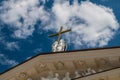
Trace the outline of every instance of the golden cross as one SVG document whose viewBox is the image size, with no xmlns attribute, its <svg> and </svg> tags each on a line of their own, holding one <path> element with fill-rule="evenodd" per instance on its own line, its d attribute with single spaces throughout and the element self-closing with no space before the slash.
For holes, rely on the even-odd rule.
<svg viewBox="0 0 120 80">
<path fill-rule="evenodd" d="M 48 36 L 51 37 L 58 36 L 57 42 L 58 41 L 59 43 L 61 34 L 71 31 L 71 29 L 66 30 L 62 31 L 63 28 L 62 25 L 58 33 L 52 34 Z"/>
</svg>

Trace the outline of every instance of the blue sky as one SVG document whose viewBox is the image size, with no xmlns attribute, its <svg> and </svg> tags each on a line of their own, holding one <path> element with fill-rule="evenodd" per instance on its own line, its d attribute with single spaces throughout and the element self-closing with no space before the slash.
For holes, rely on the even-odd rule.
<svg viewBox="0 0 120 80">
<path fill-rule="evenodd" d="M 62 35 L 62 39 L 63 37 L 67 43 L 68 48 L 67 50 L 85 49 L 88 48 L 111 47 L 109 46 L 120 46 L 120 25 L 119 27 L 120 21 L 120 9 L 119 11 L 120 5 L 119 6 L 120 1 L 118 0 L 78 0 L 80 1 L 74 0 L 0 0 L 0 72 L 3 72 L 8 69 L 28 59 L 33 56 L 46 52 L 51 52 L 51 47 L 52 43 L 56 40 L 57 37 L 51 38 L 48 37 L 48 35 L 56 32 L 59 30 L 60 26 L 63 26 L 65 30 L 66 29 L 71 28 L 72 30 L 73 31 Z"/>
</svg>

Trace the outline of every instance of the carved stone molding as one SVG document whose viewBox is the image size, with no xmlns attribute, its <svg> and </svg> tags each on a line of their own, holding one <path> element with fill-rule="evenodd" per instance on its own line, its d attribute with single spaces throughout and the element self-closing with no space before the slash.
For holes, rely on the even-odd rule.
<svg viewBox="0 0 120 80">
<path fill-rule="evenodd" d="M 86 62 L 87 61 L 81 60 L 74 60 L 73 63 L 77 69 L 85 69 L 87 67 Z"/>
<path fill-rule="evenodd" d="M 42 63 L 40 63 L 35 66 L 35 70 L 36 69 L 38 73 L 40 73 L 44 71 L 48 71 L 49 70 L 47 66 L 47 64 L 40 62 Z"/>
<path fill-rule="evenodd" d="M 28 77 L 27 73 L 25 72 L 20 72 L 16 77 L 17 80 L 26 80 Z"/>
<path fill-rule="evenodd" d="M 23 72 L 21 72 L 18 77 L 21 78 L 26 78 L 27 77 L 27 73 Z"/>
<path fill-rule="evenodd" d="M 110 64 L 109 58 L 95 58 L 95 62 L 97 67 L 99 68 L 104 67 L 102 68 L 107 67 L 111 67 L 111 62 Z"/>
<path fill-rule="evenodd" d="M 56 70 L 62 70 L 66 69 L 66 66 L 64 62 L 60 61 L 56 62 L 54 62 L 54 67 L 55 65 Z"/>
</svg>

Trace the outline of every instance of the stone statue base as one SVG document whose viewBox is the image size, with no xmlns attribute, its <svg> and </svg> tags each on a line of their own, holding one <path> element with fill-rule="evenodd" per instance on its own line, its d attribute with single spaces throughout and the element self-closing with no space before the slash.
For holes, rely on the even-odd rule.
<svg viewBox="0 0 120 80">
<path fill-rule="evenodd" d="M 57 41 L 54 42 L 52 46 L 52 51 L 55 52 L 65 51 L 66 49 L 66 44 L 64 40 L 62 39 L 61 38 L 59 42 Z"/>
</svg>

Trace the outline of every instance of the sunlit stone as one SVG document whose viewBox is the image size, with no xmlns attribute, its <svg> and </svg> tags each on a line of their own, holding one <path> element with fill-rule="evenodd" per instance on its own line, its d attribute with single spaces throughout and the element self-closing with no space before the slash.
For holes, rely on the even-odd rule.
<svg viewBox="0 0 120 80">
<path fill-rule="evenodd" d="M 68 72 L 64 75 L 66 76 L 62 79 L 65 80 L 71 80 L 70 75 L 70 73 Z"/>
<path fill-rule="evenodd" d="M 81 77 L 81 75 L 77 72 L 79 71 L 75 71 L 75 78 Z"/>
<path fill-rule="evenodd" d="M 32 78 L 28 78 L 27 80 L 32 80 Z"/>
<path fill-rule="evenodd" d="M 52 79 L 54 80 L 59 80 L 59 74 L 57 73 L 55 73 L 55 78 Z"/>
</svg>

